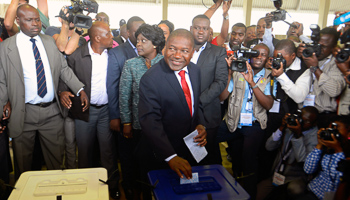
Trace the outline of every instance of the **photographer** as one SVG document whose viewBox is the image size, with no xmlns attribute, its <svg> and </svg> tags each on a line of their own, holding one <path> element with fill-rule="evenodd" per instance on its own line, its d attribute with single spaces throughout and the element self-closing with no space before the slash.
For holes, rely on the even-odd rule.
<svg viewBox="0 0 350 200">
<path fill-rule="evenodd" d="M 299 38 L 300 41 L 307 43 L 311 43 L 312 41 L 311 39 L 304 35 L 303 34 L 303 24 L 298 22 L 293 22 L 292 25 L 290 25 L 288 30 L 286 34 L 288 39 L 290 36 L 294 36 L 298 38 Z"/>
<path fill-rule="evenodd" d="M 335 134 L 327 130 L 329 134 L 324 134 L 325 129 L 323 128 L 318 131 L 318 143 L 315 148 L 307 157 L 305 161 L 304 167 L 304 171 L 308 174 L 312 174 L 317 172 L 316 177 L 307 185 L 309 192 L 302 199 L 312 200 L 313 199 L 332 199 L 340 181 L 340 177 L 341 177 L 343 173 L 337 170 L 338 163 L 340 160 L 345 158 L 345 155 L 349 156 L 349 149 L 350 145 L 349 141 L 350 133 L 350 121 L 348 116 L 337 116 L 331 121 L 337 124 L 336 128 Z"/>
<path fill-rule="evenodd" d="M 68 21 L 70 13 L 68 11 L 68 6 L 63 6 L 61 10 L 65 16 L 64 18 L 63 16 L 58 18 L 61 23 L 62 23 L 62 27 L 58 28 L 53 26 L 48 27 L 46 31 L 45 32 L 46 35 L 49 35 L 53 37 L 59 50 L 66 55 L 70 55 L 71 54 L 80 46 L 86 43 L 84 39 L 80 36 L 83 34 L 83 30 L 80 28 L 75 28 L 74 24 L 71 22 L 69 23 Z"/>
<path fill-rule="evenodd" d="M 276 109 L 271 109 L 269 113 L 268 128 L 270 130 L 270 134 L 278 128 L 281 123 L 283 116 L 287 113 L 294 113 L 298 108 L 298 103 L 302 103 L 305 99 L 308 94 L 311 83 L 311 76 L 306 64 L 296 57 L 296 48 L 293 42 L 289 40 L 285 39 L 278 42 L 275 48 L 274 55 L 275 59 L 278 55 L 278 54 L 282 55 L 285 62 L 286 66 L 283 66 L 282 62 L 278 64 L 279 60 L 273 63 L 271 61 L 267 62 L 267 68 L 271 68 L 271 74 L 275 79 L 274 87 L 277 87 L 275 106 Z"/>
<path fill-rule="evenodd" d="M 258 44 L 252 50 L 259 50 L 259 56 L 251 58 L 251 65 L 246 61 L 247 68 L 247 72 L 233 72 L 229 78 L 229 83 L 225 90 L 220 94 L 220 99 L 224 100 L 229 96 L 228 105 L 228 110 L 219 128 L 217 136 L 217 142 L 228 141 L 230 148 L 232 159 L 232 167 L 235 178 L 240 178 L 243 174 L 243 184 L 246 191 L 250 194 L 253 200 L 256 194 L 257 176 L 256 172 L 258 168 L 257 155 L 262 142 L 267 122 L 267 116 L 266 111 L 272 107 L 273 99 L 270 93 L 270 89 L 269 84 L 270 80 L 269 76 L 270 72 L 264 68 L 269 54 L 269 48 L 264 44 Z M 234 59 L 232 55 L 227 61 L 229 67 Z"/>
<path fill-rule="evenodd" d="M 345 81 L 341 72 L 337 67 L 335 62 L 335 58 L 332 54 L 332 52 L 336 46 L 338 41 L 339 35 L 335 29 L 331 28 L 325 28 L 320 31 L 320 39 L 318 43 L 321 46 L 319 54 L 318 53 L 317 57 L 315 52 L 309 57 L 307 57 L 302 53 L 305 48 L 305 44 L 300 44 L 298 50 L 298 54 L 301 55 L 303 60 L 309 69 L 312 74 L 313 79 L 313 83 L 309 93 L 306 98 L 304 102 L 304 106 L 315 106 L 319 110 L 320 114 L 320 118 L 318 124 L 319 127 L 325 127 L 331 117 L 336 115 L 336 107 L 337 109 L 336 97 L 341 93 L 345 86 Z"/>
<path fill-rule="evenodd" d="M 269 197 L 265 199 L 287 199 L 287 194 L 290 198 L 293 193 L 295 186 L 300 187 L 305 190 L 306 188 L 306 174 L 304 173 L 302 165 L 308 155 L 317 144 L 317 133 L 318 129 L 316 125 L 317 124 L 318 110 L 314 107 L 308 106 L 301 109 L 301 116 L 296 118 L 290 117 L 292 116 L 289 112 L 285 115 L 279 128 L 268 139 L 265 146 L 268 151 L 272 151 L 279 148 L 280 149 L 275 159 L 269 179 L 264 180 L 258 184 L 257 196 L 257 200 L 263 199 L 267 196 Z M 278 177 L 283 178 L 278 182 Z"/>
</svg>

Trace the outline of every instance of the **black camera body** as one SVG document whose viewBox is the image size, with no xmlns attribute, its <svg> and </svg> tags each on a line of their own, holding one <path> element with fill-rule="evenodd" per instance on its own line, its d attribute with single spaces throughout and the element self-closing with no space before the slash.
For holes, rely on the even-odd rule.
<svg viewBox="0 0 350 200">
<path fill-rule="evenodd" d="M 276 69 L 276 70 L 280 69 L 281 65 L 281 61 L 285 70 L 286 66 L 286 61 L 281 53 L 278 53 L 276 58 L 273 58 L 272 63 L 272 68 Z"/>
<path fill-rule="evenodd" d="M 280 9 L 281 10 L 277 10 L 270 13 L 273 15 L 272 20 L 276 22 L 279 21 L 284 21 L 286 18 L 286 12 L 287 14 L 286 10 Z"/>
<path fill-rule="evenodd" d="M 343 138 L 342 137 L 338 130 L 337 129 L 337 125 L 336 123 L 332 123 L 332 128 L 328 128 L 320 132 L 320 134 L 319 134 L 321 139 L 329 141 L 333 141 L 332 135 L 334 135 L 337 140 L 339 141 Z"/>
<path fill-rule="evenodd" d="M 249 58 L 254 57 L 256 57 L 261 53 L 257 50 L 255 50 L 242 48 L 237 50 L 234 55 L 237 59 L 238 60 L 233 60 L 231 64 L 231 69 L 232 71 L 243 72 L 247 71 L 246 61 L 249 61 Z M 238 55 L 243 55 L 241 56 L 236 56 Z"/>
<path fill-rule="evenodd" d="M 344 32 L 340 38 L 341 44 L 345 44 L 345 47 L 337 54 L 336 59 L 337 61 L 341 63 L 346 61 L 347 60 L 348 60 L 350 53 L 350 29 L 348 29 L 348 30 Z"/>
<path fill-rule="evenodd" d="M 318 43 L 320 39 L 320 27 L 316 24 L 311 24 L 310 27 L 311 31 L 312 29 L 311 40 L 314 42 L 307 44 L 306 43 L 306 48 L 304 49 L 302 53 L 304 57 L 311 57 L 314 52 L 315 52 L 316 56 L 319 56 L 321 53 L 321 45 Z"/>
<path fill-rule="evenodd" d="M 291 115 L 287 117 L 286 121 L 288 125 L 293 126 L 297 126 L 297 124 L 296 120 L 299 121 L 299 122 L 302 126 L 303 121 L 301 115 L 301 110 L 297 110 L 296 113 Z"/>
<path fill-rule="evenodd" d="M 98 3 L 94 0 L 83 0 L 82 2 L 79 0 L 71 0 L 71 6 L 68 7 L 68 11 L 69 15 L 68 20 L 67 18 L 63 12 L 62 10 L 58 16 L 68 21 L 68 23 L 73 23 L 76 27 L 89 29 L 92 25 L 92 18 L 83 14 L 83 11 L 86 11 L 90 13 L 97 13 L 98 11 Z"/>
</svg>

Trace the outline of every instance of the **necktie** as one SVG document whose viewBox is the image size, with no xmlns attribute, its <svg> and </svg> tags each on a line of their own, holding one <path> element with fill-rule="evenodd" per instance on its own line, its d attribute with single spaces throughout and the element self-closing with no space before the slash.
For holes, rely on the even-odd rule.
<svg viewBox="0 0 350 200">
<path fill-rule="evenodd" d="M 192 117 L 192 107 L 191 96 L 189 88 L 185 78 L 185 71 L 183 70 L 179 72 L 179 74 L 181 78 L 181 82 L 182 88 L 184 92 L 185 96 L 190 112 L 190 113 Z"/>
<path fill-rule="evenodd" d="M 33 44 L 33 46 L 32 47 L 36 63 L 37 82 L 37 94 L 42 98 L 46 95 L 47 91 L 45 73 L 44 68 L 39 51 L 35 43 L 35 39 L 31 38 L 30 40 Z"/>
</svg>

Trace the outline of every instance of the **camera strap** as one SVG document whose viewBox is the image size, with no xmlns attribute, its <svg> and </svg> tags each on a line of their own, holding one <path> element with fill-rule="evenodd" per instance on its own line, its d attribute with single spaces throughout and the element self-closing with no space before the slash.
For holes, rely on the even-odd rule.
<svg viewBox="0 0 350 200">
<path fill-rule="evenodd" d="M 285 182 L 285 177 L 283 174 L 285 170 L 287 164 L 287 160 L 290 155 L 292 151 L 292 147 L 291 140 L 293 136 L 292 134 L 288 139 L 287 144 L 285 149 L 281 149 L 280 153 L 281 155 L 280 160 L 278 164 L 275 169 L 275 171 L 273 175 L 273 179 L 272 184 L 276 186 L 283 185 Z"/>
<path fill-rule="evenodd" d="M 253 90 L 249 84 L 248 85 L 249 89 L 249 93 L 247 102 L 251 102 L 252 100 L 253 94 Z M 259 78 L 255 83 L 256 85 L 262 77 L 261 75 Z"/>
<path fill-rule="evenodd" d="M 287 96 L 289 95 L 283 95 L 285 96 L 283 100 L 281 99 L 282 100 L 277 99 L 275 95 L 273 94 L 274 84 L 276 82 L 277 85 L 278 83 L 276 80 L 275 82 L 275 77 L 273 77 L 272 79 L 271 77 L 270 84 L 270 95 L 272 96 L 275 101 L 282 103 L 287 101 L 289 97 Z M 278 91 L 278 89 L 276 92 L 276 96 Z"/>
</svg>

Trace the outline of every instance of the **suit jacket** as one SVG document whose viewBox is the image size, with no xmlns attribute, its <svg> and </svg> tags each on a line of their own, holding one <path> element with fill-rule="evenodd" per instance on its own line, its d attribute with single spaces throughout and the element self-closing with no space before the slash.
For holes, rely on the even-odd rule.
<svg viewBox="0 0 350 200">
<path fill-rule="evenodd" d="M 128 41 L 126 41 L 126 42 L 117 47 L 110 50 L 109 52 L 107 76 L 107 90 L 110 114 L 110 119 L 116 119 L 120 118 L 119 99 L 119 82 L 122 71 L 125 61 L 132 58 L 137 57 L 137 55 Z"/>
<path fill-rule="evenodd" d="M 25 91 L 23 70 L 16 42 L 17 35 L 16 35 L 9 38 L 0 44 L 0 113 L 3 113 L 3 106 L 7 103 L 8 99 L 11 103 L 12 111 L 8 126 L 10 131 L 9 136 L 13 138 L 20 136 L 23 129 L 25 113 Z M 53 38 L 46 35 L 39 34 L 45 48 L 47 55 L 49 61 L 54 88 L 55 98 L 59 100 L 56 93 L 58 85 L 59 79 L 66 83 L 75 94 L 84 86 L 76 77 L 71 69 L 69 68 L 65 59 L 58 49 Z"/>
<path fill-rule="evenodd" d="M 163 161 L 168 157 L 174 154 L 184 158 L 194 165 L 196 163 L 184 142 L 182 138 L 195 130 L 195 127 L 203 121 L 202 106 L 199 98 L 200 94 L 200 70 L 198 66 L 192 63 L 188 64 L 188 71 L 192 86 L 194 99 L 194 105 L 193 116 L 191 116 L 184 93 L 179 82 L 174 73 L 165 62 L 163 58 L 145 73 L 141 79 L 139 93 L 140 97 L 139 102 L 139 117 L 143 138 L 139 142 L 148 144 L 142 146 L 152 149 L 158 159 Z"/>
<path fill-rule="evenodd" d="M 115 41 L 120 45 L 124 43 L 124 41 L 121 37 L 121 35 L 117 35 L 119 36 L 113 38 L 114 42 Z"/>
<path fill-rule="evenodd" d="M 219 126 L 222 120 L 221 115 L 221 106 L 219 96 L 226 86 L 227 82 L 228 73 L 228 69 L 226 61 L 226 51 L 224 48 L 220 47 L 207 43 L 206 48 L 202 51 L 198 60 L 196 64 L 200 67 L 201 73 L 201 93 L 200 98 L 203 108 L 205 123 L 207 128 L 214 128 Z"/>
<path fill-rule="evenodd" d="M 87 43 L 75 50 L 71 55 L 67 56 L 67 62 L 69 66 L 80 81 L 84 84 L 85 84 L 84 90 L 89 98 L 90 101 L 91 97 L 91 85 L 92 67 L 92 63 L 91 56 L 89 52 L 88 43 Z M 75 95 L 72 99 L 71 97 L 72 103 L 72 107 L 70 110 L 70 116 L 75 119 L 79 119 L 81 120 L 88 121 L 89 117 L 89 109 L 84 112 L 82 112 L 82 108 L 81 104 L 80 97 Z M 59 87 L 59 91 L 64 91 L 68 90 L 68 88 L 64 82 L 60 81 Z"/>
</svg>

